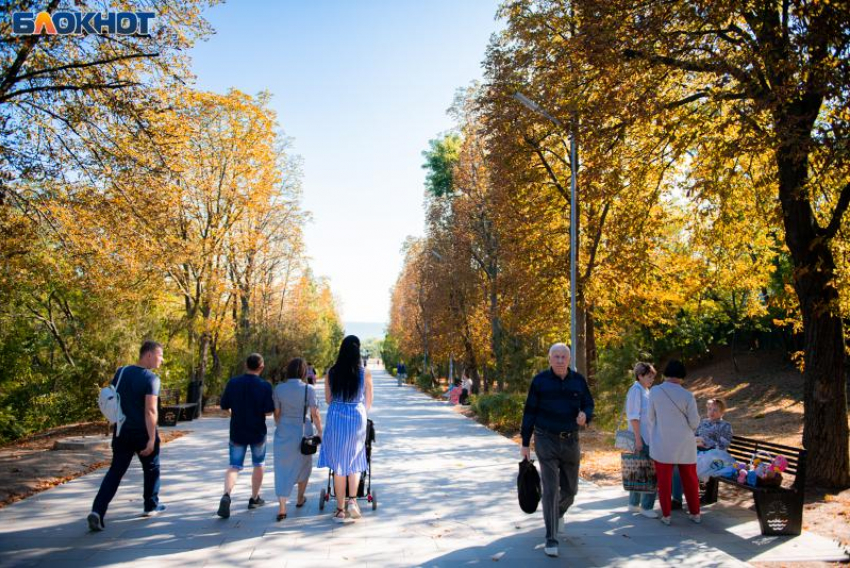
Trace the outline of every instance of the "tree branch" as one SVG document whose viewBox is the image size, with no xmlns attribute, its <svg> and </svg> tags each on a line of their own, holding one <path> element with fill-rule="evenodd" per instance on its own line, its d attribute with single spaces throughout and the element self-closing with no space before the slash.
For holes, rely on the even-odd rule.
<svg viewBox="0 0 850 568">
<path fill-rule="evenodd" d="M 0 104 L 21 95 L 37 92 L 80 91 L 93 90 L 119 89 L 142 84 L 137 82 L 123 81 L 113 83 L 97 84 L 67 85 L 51 85 L 22 89 L 0 96 Z"/>
<path fill-rule="evenodd" d="M 538 156 L 546 170 L 550 178 L 559 192 L 565 200 L 569 201 L 569 194 L 558 180 L 554 171 L 545 156 L 540 146 L 531 138 L 527 136 L 524 136 L 525 141 L 530 145 Z"/>
<path fill-rule="evenodd" d="M 764 92 L 762 86 L 743 70 L 728 64 L 721 59 L 687 60 L 629 48 L 623 51 L 623 55 L 628 59 L 640 59 L 653 64 L 660 64 L 686 71 L 719 75 L 730 75 L 739 81 L 747 89 L 749 96 L 758 97 Z"/>
<path fill-rule="evenodd" d="M 52 68 L 38 70 L 16 77 L 15 82 L 17 82 L 35 77 L 39 75 L 74 69 L 82 69 L 100 65 L 103 65 L 129 59 L 157 57 L 161 54 L 157 53 L 146 53 L 123 55 L 101 60 L 94 61 L 86 63 L 74 63 Z"/>
<path fill-rule="evenodd" d="M 827 239 L 832 239 L 836 234 L 839 229 L 844 214 L 850 205 L 850 181 L 843 188 L 839 197 L 838 202 L 833 212 L 829 225 L 825 228 L 823 228 L 818 231 L 819 235 Z"/>
<path fill-rule="evenodd" d="M 37 43 L 43 37 L 43 34 L 27 36 L 22 42 L 24 44 L 18 52 L 14 62 L 6 71 L 0 83 L 0 97 L 4 97 L 8 91 L 17 80 L 17 74 L 23 66 Z M 52 0 L 44 10 L 49 13 L 56 10 L 61 0 Z"/>
</svg>

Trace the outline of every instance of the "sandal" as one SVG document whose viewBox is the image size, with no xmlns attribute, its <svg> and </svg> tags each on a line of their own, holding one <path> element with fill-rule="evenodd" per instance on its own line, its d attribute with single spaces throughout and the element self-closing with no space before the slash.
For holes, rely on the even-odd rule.
<svg viewBox="0 0 850 568">
<path fill-rule="evenodd" d="M 278 513 L 276 519 L 277 522 L 279 522 L 287 518 L 287 514 L 285 513 Z"/>
<path fill-rule="evenodd" d="M 304 506 L 307 500 L 307 499 L 306 495 L 303 500 L 300 502 L 296 503 L 296 508 L 300 508 Z"/>
<path fill-rule="evenodd" d="M 332 518 L 335 522 L 340 523 L 349 523 L 353 521 L 348 515 L 344 509 L 337 508 Z"/>
</svg>

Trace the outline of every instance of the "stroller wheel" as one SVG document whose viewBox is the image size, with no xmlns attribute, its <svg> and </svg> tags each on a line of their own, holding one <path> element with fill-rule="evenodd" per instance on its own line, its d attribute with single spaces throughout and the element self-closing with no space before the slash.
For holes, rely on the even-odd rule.
<svg viewBox="0 0 850 568">
<path fill-rule="evenodd" d="M 373 511 L 377 509 L 377 502 L 376 493 L 372 492 L 370 496 L 370 500 L 372 505 L 372 509 Z"/>
<path fill-rule="evenodd" d="M 319 508 L 320 510 L 324 510 L 326 499 L 326 490 L 323 488 L 320 493 L 319 502 Z"/>
</svg>

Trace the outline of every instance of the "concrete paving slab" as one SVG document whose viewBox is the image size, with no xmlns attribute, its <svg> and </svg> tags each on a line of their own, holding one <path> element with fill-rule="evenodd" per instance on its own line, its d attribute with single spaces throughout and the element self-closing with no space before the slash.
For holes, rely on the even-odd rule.
<svg viewBox="0 0 850 568">
<path fill-rule="evenodd" d="M 373 489 L 379 501 L 376 512 L 362 502 L 364 519 L 348 526 L 331 522 L 332 502 L 319 511 L 319 490 L 327 485 L 327 470 L 315 469 L 308 490 L 308 504 L 302 510 L 289 506 L 289 518 L 276 523 L 271 454 L 263 494 L 269 504 L 257 510 L 247 510 L 249 476 L 243 473 L 235 491 L 231 518 L 225 521 L 215 516 L 227 461 L 228 420 L 210 417 L 180 425 L 190 433 L 164 447 L 162 457 L 162 498 L 169 508 L 154 520 L 141 518 L 141 468 L 134 462 L 109 510 L 104 533 L 88 533 L 84 520 L 105 471 L 95 472 L 0 510 L 0 566 L 49 566 L 59 568 L 124 565 L 200 567 L 283 566 L 469 566 L 494 565 L 526 568 L 544 561 L 553 566 L 745 566 L 749 561 L 839 560 L 848 556 L 835 543 L 808 532 L 797 538 L 768 538 L 760 536 L 753 512 L 718 504 L 706 509 L 703 524 L 696 526 L 677 514 L 671 527 L 627 512 L 625 492 L 582 482 L 575 506 L 571 507 L 557 560 L 546 559 L 542 550 L 544 531 L 541 511 L 526 516 L 519 510 L 514 492 L 519 450 L 513 442 L 454 412 L 445 402 L 432 400 L 376 370 L 374 419 L 378 433 L 373 456 Z"/>
</svg>

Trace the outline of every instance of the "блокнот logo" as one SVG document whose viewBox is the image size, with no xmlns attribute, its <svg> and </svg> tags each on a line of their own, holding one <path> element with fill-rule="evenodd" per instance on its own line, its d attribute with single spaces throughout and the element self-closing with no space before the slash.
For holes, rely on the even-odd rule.
<svg viewBox="0 0 850 568">
<path fill-rule="evenodd" d="M 55 35 L 112 34 L 125 35 L 148 35 L 151 21 L 156 17 L 156 12 L 108 12 L 104 13 L 71 11 L 58 11 L 51 15 L 47 12 L 17 12 L 12 14 L 12 30 L 14 35 L 38 35 L 42 34 Z"/>
</svg>

